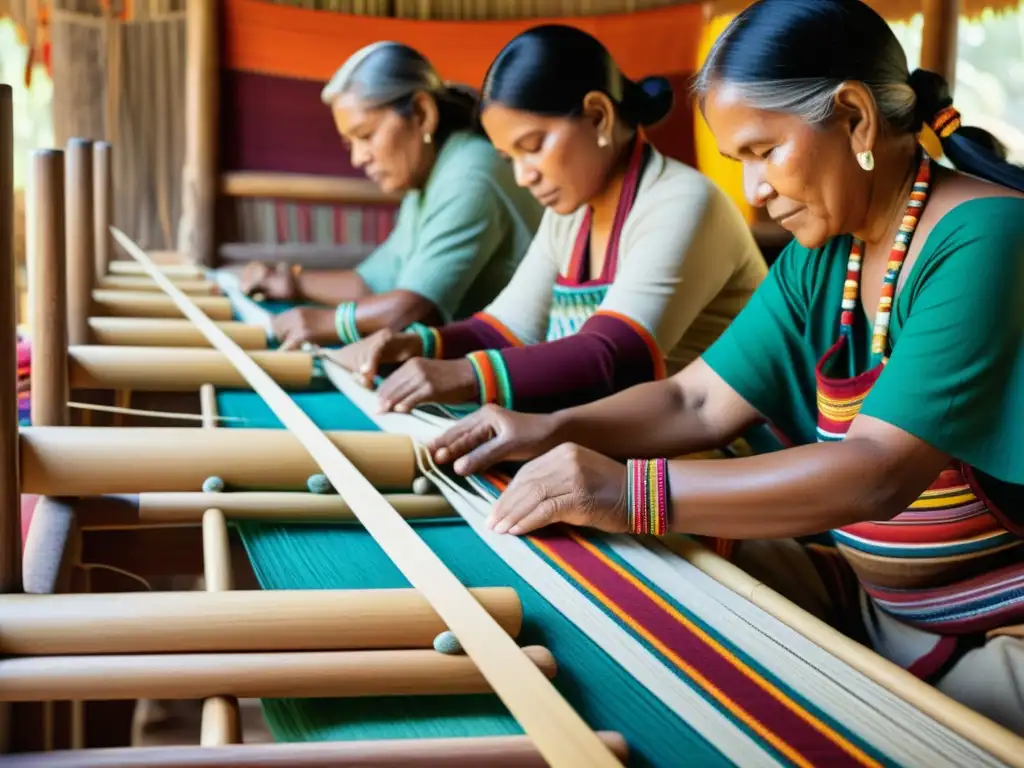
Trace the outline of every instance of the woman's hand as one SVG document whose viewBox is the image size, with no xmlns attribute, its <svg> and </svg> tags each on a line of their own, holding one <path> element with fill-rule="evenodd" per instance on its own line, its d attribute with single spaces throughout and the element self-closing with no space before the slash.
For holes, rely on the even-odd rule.
<svg viewBox="0 0 1024 768">
<path fill-rule="evenodd" d="M 421 355 L 423 351 L 423 342 L 417 334 L 396 333 L 388 329 L 382 329 L 359 341 L 329 353 L 330 359 L 350 371 L 359 375 L 363 386 L 372 389 L 380 364 L 401 363 Z"/>
<path fill-rule="evenodd" d="M 240 281 L 240 288 L 247 297 L 261 292 L 267 299 L 279 301 L 294 301 L 300 299 L 300 293 L 298 289 L 297 268 L 286 264 L 269 265 L 261 262 L 254 262 L 249 264 L 244 268 Z"/>
<path fill-rule="evenodd" d="M 554 447 L 556 420 L 552 415 L 518 413 L 490 404 L 460 420 L 452 427 L 431 442 L 429 449 L 438 465 L 454 461 L 453 468 L 458 475 L 467 476 L 481 472 L 503 461 L 524 461 L 535 458 Z"/>
<path fill-rule="evenodd" d="M 381 412 L 393 411 L 406 412 L 423 403 L 462 404 L 478 399 L 478 385 L 472 364 L 466 359 L 438 360 L 423 358 L 415 358 L 405 363 L 387 378 L 378 389 L 379 405 Z"/>
<path fill-rule="evenodd" d="M 272 331 L 279 341 L 281 352 L 296 349 L 305 341 L 320 345 L 340 342 L 335 325 L 335 310 L 322 308 L 299 307 L 274 316 L 272 320 Z"/>
<path fill-rule="evenodd" d="M 486 523 L 494 532 L 521 535 L 555 523 L 583 526 L 611 533 L 627 533 L 627 471 L 624 465 L 588 449 L 573 444 L 565 443 L 528 463 L 519 471 L 497 502 Z"/>
</svg>

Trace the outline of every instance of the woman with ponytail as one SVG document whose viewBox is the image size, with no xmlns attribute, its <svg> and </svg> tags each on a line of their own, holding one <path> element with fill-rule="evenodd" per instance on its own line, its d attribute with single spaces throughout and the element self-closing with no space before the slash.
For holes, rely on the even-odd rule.
<svg viewBox="0 0 1024 768">
<path fill-rule="evenodd" d="M 634 82 L 624 76 L 603 46 L 591 36 L 571 26 L 547 25 L 528 30 L 511 41 L 492 62 L 481 93 L 481 124 L 499 152 L 506 156 L 518 182 L 548 208 L 535 239 L 511 281 L 493 303 L 469 319 L 440 328 L 420 326 L 412 333 L 383 332 L 337 354 L 340 363 L 372 380 L 380 364 L 405 362 L 378 387 L 382 408 L 404 411 L 424 403 L 493 403 L 539 412 L 594 400 L 631 385 L 663 377 L 697 357 L 731 322 L 766 274 L 766 265 L 741 214 L 723 193 L 698 172 L 657 152 L 644 138 L 643 128 L 663 120 L 673 105 L 672 91 L 663 77 Z"/>
<path fill-rule="evenodd" d="M 1007 164 L 977 132 L 965 135 L 946 82 L 936 73 L 908 70 L 904 53 L 886 22 L 860 0 L 759 0 L 740 13 L 715 44 L 696 82 L 698 101 L 722 153 L 742 163 L 749 199 L 796 236 L 742 313 L 701 358 L 670 379 L 638 386 L 598 402 L 545 416 L 489 408 L 465 419 L 432 446 L 437 459 L 468 475 L 504 460 L 532 460 L 518 472 L 494 509 L 492 528 L 515 535 L 558 521 L 618 532 L 686 534 L 734 539 L 734 561 L 758 579 L 952 697 L 1024 735 L 1024 194 L 1024 170 Z M 777 452 L 725 461 L 675 461 L 670 458 L 712 448 L 765 419 L 790 443 Z M 938 134 L 952 170 L 926 156 L 916 137 L 926 125 Z M 828 532 L 834 547 L 796 541 Z"/>
<path fill-rule="evenodd" d="M 480 131 L 476 119 L 477 96 L 467 88 L 446 84 L 420 52 L 399 43 L 381 42 L 365 47 L 348 59 L 323 90 L 322 100 L 331 110 L 337 130 L 350 152 L 352 165 L 361 170 L 384 192 L 404 194 L 393 232 L 366 260 L 351 270 L 299 270 L 286 265 L 249 264 L 242 278 L 243 290 L 273 300 L 307 304 L 275 316 L 272 329 L 285 350 L 306 341 L 331 346 L 349 343 L 382 328 L 402 329 L 417 321 L 444 323 L 464 318 L 488 304 L 507 283 L 533 239 L 543 210 L 527 192 L 518 188 L 511 171 Z"/>
</svg>

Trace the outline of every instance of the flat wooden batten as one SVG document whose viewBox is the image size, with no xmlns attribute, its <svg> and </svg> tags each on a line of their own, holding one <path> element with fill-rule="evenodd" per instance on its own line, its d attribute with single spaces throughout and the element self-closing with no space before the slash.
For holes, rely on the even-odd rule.
<svg viewBox="0 0 1024 768">
<path fill-rule="evenodd" d="M 23 493 L 57 496 L 98 496 L 127 493 L 199 491 L 208 476 L 221 477 L 229 489 L 304 490 L 308 477 L 321 471 L 294 433 L 277 429 L 202 430 L 191 427 L 112 428 L 96 427 L 23 427 L 19 433 L 21 484 Z M 412 442 L 407 436 L 375 432 L 338 432 L 328 433 L 328 444 L 345 452 L 368 483 L 391 492 L 410 491 L 418 471 Z"/>
<path fill-rule="evenodd" d="M 70 388 L 75 389 L 101 389 L 169 392 L 174 391 L 195 392 L 204 382 L 227 388 L 245 388 L 246 382 L 223 353 L 212 348 L 180 347 L 83 345 L 68 347 Z M 309 387 L 314 375 L 313 356 L 307 352 L 295 351 L 282 352 L 263 349 L 253 351 L 253 359 L 281 386 L 298 389 Z"/>
<path fill-rule="evenodd" d="M 491 736 L 487 737 L 330 742 L 256 744 L 209 747 L 198 746 L 146 747 L 56 751 L 43 754 L 12 755 L 4 758 L 4 768 L 37 768 L 43 763 L 49 768 L 205 768 L 257 768 L 265 766 L 280 766 L 288 768 L 393 768 L 400 765 L 404 768 L 481 768 L 547 768 L 547 763 L 527 736 Z M 598 738 L 623 762 L 629 757 L 626 742 L 619 733 L 597 732 Z"/>
<path fill-rule="evenodd" d="M 135 291 L 95 289 L 92 293 L 94 314 L 101 316 L 132 317 L 161 317 L 178 318 L 182 317 L 182 312 L 167 296 L 150 291 Z M 192 298 L 211 319 L 218 321 L 231 321 L 234 316 L 230 300 L 222 296 L 196 296 Z"/>
<path fill-rule="evenodd" d="M 224 695 L 240 698 L 356 698 L 367 697 L 459 695 L 490 693 L 490 686 L 472 659 L 462 655 L 447 655 L 431 650 L 318 651 L 266 653 L 150 654 L 17 657 L 0 660 L 0 702 L 129 700 L 146 698 L 195 700 Z M 547 649 L 532 646 L 521 649 L 521 655 L 544 680 L 555 675 L 555 661 Z"/>
<path fill-rule="evenodd" d="M 158 318 L 94 317 L 88 320 L 90 333 L 89 344 L 115 346 L 184 347 L 210 348 L 209 342 L 188 319 Z M 223 321 L 217 324 L 232 340 L 244 349 L 265 350 L 268 346 L 266 330 L 261 327 L 235 321 Z"/>
<path fill-rule="evenodd" d="M 108 290 L 120 290 L 154 292 L 161 292 L 160 288 L 146 276 L 126 275 L 105 275 L 99 277 L 96 282 L 96 288 Z M 187 294 L 196 296 L 213 295 L 219 295 L 219 289 L 216 283 L 202 279 L 183 277 L 171 278 L 180 289 Z"/>
<path fill-rule="evenodd" d="M 447 627 L 429 603 L 414 588 L 361 590 L 245 590 L 241 591 L 0 595 L 0 654 L 7 656 L 47 656 L 97 654 L 241 652 L 261 651 L 427 649 Z M 505 586 L 469 590 L 482 607 L 512 637 L 518 636 L 522 626 L 522 605 L 514 589 Z"/>
<path fill-rule="evenodd" d="M 287 429 L 297 436 L 319 467 L 350 505 L 360 521 L 414 588 L 420 590 L 452 631 L 481 674 L 553 768 L 617 766 L 621 764 L 507 633 L 497 624 L 412 528 L 391 508 L 369 480 L 261 368 L 211 322 L 194 301 L 180 291 L 156 269 L 144 251 L 119 230 L 112 228 L 115 239 L 158 281 L 183 314 L 201 329 L 214 347 L 224 352 Z"/>
</svg>

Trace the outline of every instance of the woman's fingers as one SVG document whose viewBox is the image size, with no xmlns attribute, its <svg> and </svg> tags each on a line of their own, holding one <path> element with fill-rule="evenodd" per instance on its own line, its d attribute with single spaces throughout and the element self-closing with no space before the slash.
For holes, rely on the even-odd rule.
<svg viewBox="0 0 1024 768">
<path fill-rule="evenodd" d="M 418 377 L 405 365 L 393 373 L 383 382 L 378 390 L 379 405 L 382 412 L 393 410 L 395 406 L 416 389 L 420 382 Z"/>
<path fill-rule="evenodd" d="M 462 428 L 457 431 L 451 430 L 435 440 L 431 448 L 436 461 L 443 463 L 451 462 L 464 456 L 469 452 L 495 436 L 495 432 L 491 424 L 477 422 L 476 424 Z"/>
</svg>

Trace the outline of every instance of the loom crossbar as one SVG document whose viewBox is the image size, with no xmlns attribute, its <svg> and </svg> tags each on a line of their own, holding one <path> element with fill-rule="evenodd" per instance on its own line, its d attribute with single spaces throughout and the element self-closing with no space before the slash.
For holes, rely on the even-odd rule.
<svg viewBox="0 0 1024 768">
<path fill-rule="evenodd" d="M 484 610 L 467 589 L 409 525 L 281 388 L 185 295 L 157 270 L 145 252 L 121 231 L 111 228 L 115 238 L 167 293 L 178 308 L 202 330 L 213 346 L 224 353 L 287 429 L 299 438 L 324 473 L 351 507 L 356 516 L 413 587 L 421 591 L 449 627 L 492 688 L 553 768 L 619 766 L 615 757 L 516 644 Z"/>
</svg>

